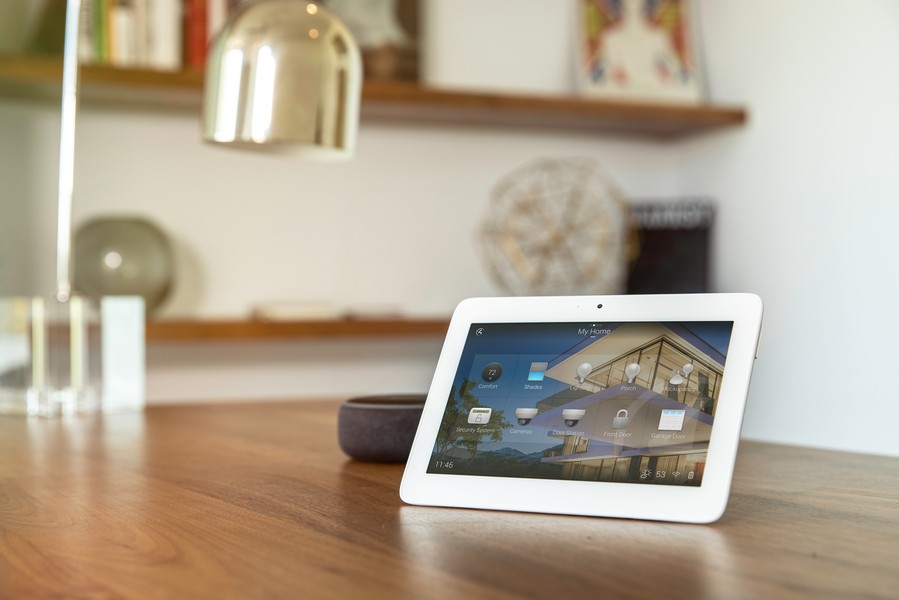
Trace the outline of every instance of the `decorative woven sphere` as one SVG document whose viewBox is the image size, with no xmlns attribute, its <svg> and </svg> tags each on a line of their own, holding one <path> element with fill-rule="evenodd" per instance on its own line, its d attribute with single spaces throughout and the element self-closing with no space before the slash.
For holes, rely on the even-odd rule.
<svg viewBox="0 0 899 600">
<path fill-rule="evenodd" d="M 630 231 L 630 213 L 623 194 L 595 161 L 588 159 L 540 159 L 525 165 L 504 177 L 493 189 L 481 230 L 481 244 L 487 268 L 496 282 L 505 292 L 515 295 L 551 295 L 606 294 L 621 292 L 625 286 L 628 240 Z"/>
</svg>

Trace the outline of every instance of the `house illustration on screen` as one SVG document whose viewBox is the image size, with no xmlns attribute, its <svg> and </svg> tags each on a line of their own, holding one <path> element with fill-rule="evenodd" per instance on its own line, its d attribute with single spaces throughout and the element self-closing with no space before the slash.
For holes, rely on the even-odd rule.
<svg viewBox="0 0 899 600">
<path fill-rule="evenodd" d="M 562 466 L 561 478 L 568 479 L 699 485 L 701 481 L 723 373 L 732 323 L 684 324 L 630 323 L 615 327 L 604 335 L 588 339 L 551 363 L 545 376 L 570 384 L 568 389 L 542 401 L 533 424 L 545 427 L 548 436 L 559 439 L 562 443 L 545 452 L 541 462 Z M 567 426 L 562 412 L 581 415 L 575 426 Z"/>
</svg>

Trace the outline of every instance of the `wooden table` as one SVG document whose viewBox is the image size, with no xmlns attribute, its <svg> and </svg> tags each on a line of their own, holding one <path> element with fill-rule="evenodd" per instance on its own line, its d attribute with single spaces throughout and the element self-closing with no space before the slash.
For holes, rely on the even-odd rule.
<svg viewBox="0 0 899 600">
<path fill-rule="evenodd" d="M 181 598 L 277 597 L 292 598 L 673 598 L 899 598 L 899 459 L 753 443 L 742 444 L 729 509 L 718 524 L 707 526 L 403 506 L 397 495 L 402 466 L 357 463 L 344 458 L 336 445 L 336 402 L 308 402 L 150 408 L 144 413 L 66 420 L 29 420 L 0 416 L 0 598 L 88 597 Z"/>
</svg>

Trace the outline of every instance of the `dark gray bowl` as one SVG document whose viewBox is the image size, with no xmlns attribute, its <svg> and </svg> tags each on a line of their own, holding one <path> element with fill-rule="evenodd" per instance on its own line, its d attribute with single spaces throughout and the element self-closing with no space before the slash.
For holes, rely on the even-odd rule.
<svg viewBox="0 0 899 600">
<path fill-rule="evenodd" d="M 347 400 L 340 408 L 338 419 L 338 439 L 341 449 L 352 458 L 363 461 L 401 463 L 407 460 L 426 398 L 425 394 L 403 394 L 360 397 Z"/>
</svg>

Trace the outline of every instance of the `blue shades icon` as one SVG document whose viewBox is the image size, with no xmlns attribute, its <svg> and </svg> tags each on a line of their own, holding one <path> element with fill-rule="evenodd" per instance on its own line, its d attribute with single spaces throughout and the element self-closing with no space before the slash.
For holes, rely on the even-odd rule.
<svg viewBox="0 0 899 600">
<path fill-rule="evenodd" d="M 548 362 L 532 362 L 529 370 L 528 377 L 528 381 L 543 381 L 545 376 L 545 372 L 548 366 Z"/>
</svg>

